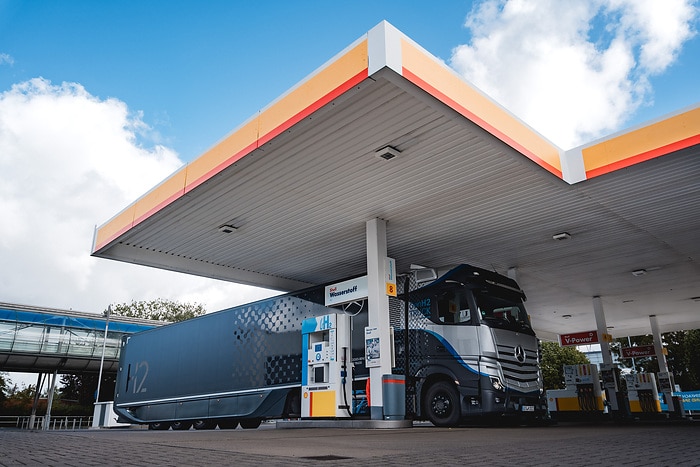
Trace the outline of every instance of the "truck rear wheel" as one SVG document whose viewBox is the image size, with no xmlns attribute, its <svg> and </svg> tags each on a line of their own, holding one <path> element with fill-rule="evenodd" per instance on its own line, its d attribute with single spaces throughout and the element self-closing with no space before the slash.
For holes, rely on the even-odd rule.
<svg viewBox="0 0 700 467">
<path fill-rule="evenodd" d="M 166 422 L 154 422 L 148 424 L 148 429 L 151 430 L 167 430 L 170 428 L 170 424 Z"/>
<path fill-rule="evenodd" d="M 242 428 L 247 429 L 255 429 L 259 427 L 261 423 L 261 419 L 256 418 L 254 419 L 244 419 L 240 420 L 240 424 Z"/>
<path fill-rule="evenodd" d="M 231 419 L 233 418 L 229 419 L 221 419 L 218 421 L 218 425 L 220 429 L 236 429 L 239 423 L 237 419 Z"/>
<path fill-rule="evenodd" d="M 427 417 L 435 426 L 456 426 L 460 420 L 461 410 L 458 392 L 453 384 L 443 381 L 438 381 L 429 387 L 425 394 L 424 405 Z"/>
<path fill-rule="evenodd" d="M 192 422 L 190 421 L 176 421 L 171 423 L 171 428 L 174 430 L 182 431 L 189 430 L 192 426 Z"/>
<path fill-rule="evenodd" d="M 216 428 L 216 422 L 212 420 L 206 419 L 202 419 L 198 420 L 194 420 L 193 425 L 194 429 L 199 430 L 210 430 Z"/>
</svg>

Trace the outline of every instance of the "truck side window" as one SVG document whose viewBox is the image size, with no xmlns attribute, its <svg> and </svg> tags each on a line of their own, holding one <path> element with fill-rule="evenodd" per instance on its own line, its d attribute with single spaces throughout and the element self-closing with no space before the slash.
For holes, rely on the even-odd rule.
<svg viewBox="0 0 700 467">
<path fill-rule="evenodd" d="M 437 299 L 437 320 L 442 323 L 453 324 L 467 323 L 471 321 L 471 314 L 466 295 L 462 290 L 447 290 L 438 294 Z"/>
</svg>

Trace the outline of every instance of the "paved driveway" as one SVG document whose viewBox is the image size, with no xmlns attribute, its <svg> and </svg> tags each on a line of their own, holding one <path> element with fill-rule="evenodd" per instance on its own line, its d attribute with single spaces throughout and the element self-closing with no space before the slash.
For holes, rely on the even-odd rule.
<svg viewBox="0 0 700 467">
<path fill-rule="evenodd" d="M 419 425 L 405 429 L 276 429 L 274 424 L 265 424 L 257 430 L 168 431 L 162 432 L 134 429 L 33 432 L 6 429 L 0 431 L 0 465 L 63 466 L 113 465 L 126 466 L 165 465 L 173 466 L 220 465 L 379 466 L 398 465 L 573 466 L 631 465 L 636 466 L 700 466 L 700 422 L 681 424 L 592 425 L 570 424 L 538 428 L 438 428 L 428 425 Z"/>
</svg>

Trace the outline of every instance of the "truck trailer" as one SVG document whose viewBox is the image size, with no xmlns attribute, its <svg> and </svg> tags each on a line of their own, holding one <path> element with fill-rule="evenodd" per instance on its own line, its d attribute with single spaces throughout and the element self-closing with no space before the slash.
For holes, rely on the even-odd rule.
<svg viewBox="0 0 700 467">
<path fill-rule="evenodd" d="M 370 394 L 365 394 L 371 361 L 371 343 L 366 298 L 326 307 L 328 293 L 338 295 L 338 288 L 327 284 L 243 305 L 131 335 L 123 339 L 115 391 L 114 410 L 125 423 L 148 424 L 150 429 L 229 428 L 257 428 L 263 420 L 322 416 L 368 417 L 362 409 Z M 428 420 L 437 426 L 456 426 L 474 417 L 534 420 L 546 416 L 546 407 L 539 364 L 539 343 L 524 306 L 525 294 L 514 280 L 494 272 L 465 264 L 452 268 L 415 270 L 397 277 L 397 297 L 390 297 L 390 322 L 393 329 L 393 373 L 405 378 L 406 416 L 416 420 Z M 336 405 L 336 411 L 314 409 L 313 400 Z M 330 389 L 338 392 L 338 397 L 328 397 Z M 338 336 L 346 329 L 347 337 Z"/>
</svg>

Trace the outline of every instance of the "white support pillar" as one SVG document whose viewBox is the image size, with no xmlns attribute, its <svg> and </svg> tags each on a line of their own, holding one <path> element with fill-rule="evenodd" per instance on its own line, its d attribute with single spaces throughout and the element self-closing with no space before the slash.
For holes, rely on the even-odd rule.
<svg viewBox="0 0 700 467">
<path fill-rule="evenodd" d="M 29 429 L 34 429 L 36 421 L 36 414 L 38 406 L 38 402 L 40 397 L 43 385 L 44 377 L 44 373 L 39 373 L 38 376 L 36 386 L 29 423 Z"/>
<path fill-rule="evenodd" d="M 597 328 L 597 332 L 602 355 L 603 363 L 600 369 L 608 372 L 613 371 L 613 361 L 610 349 L 610 344 L 605 337 L 608 334 L 606 321 L 601 296 L 593 296 L 593 305 Z M 611 409 L 615 412 L 619 410 L 617 399 L 617 383 L 606 382 L 604 387 L 607 399 L 610 404 Z"/>
<path fill-rule="evenodd" d="M 659 384 L 660 382 L 659 392 L 663 392 L 668 407 L 668 411 L 670 412 L 674 411 L 672 398 L 673 384 L 673 379 L 670 374 L 663 348 L 663 343 L 661 334 L 659 329 L 656 315 L 650 315 L 649 317 L 655 351 L 659 368 Z M 664 379 L 666 380 L 666 384 L 662 384 Z"/>
<path fill-rule="evenodd" d="M 380 339 L 380 366 L 370 368 L 370 375 L 371 419 L 383 419 L 382 375 L 391 374 L 391 352 L 389 306 L 389 299 L 386 293 L 384 280 L 385 276 L 385 259 L 387 255 L 386 226 L 386 220 L 376 218 L 366 222 L 367 261 L 368 289 L 368 324 L 370 328 L 377 328 Z"/>
<path fill-rule="evenodd" d="M 48 430 L 50 425 L 52 405 L 55 391 L 56 382 L 57 374 L 57 370 L 54 370 L 53 374 L 51 375 L 50 386 L 48 390 L 48 396 L 46 412 L 42 429 L 44 430 Z"/>
<path fill-rule="evenodd" d="M 609 343 L 604 340 L 604 335 L 607 334 L 607 326 L 602 303 L 601 297 L 595 296 L 593 299 L 593 304 L 598 336 L 602 353 L 603 363 L 611 366 L 613 362 Z"/>
</svg>

